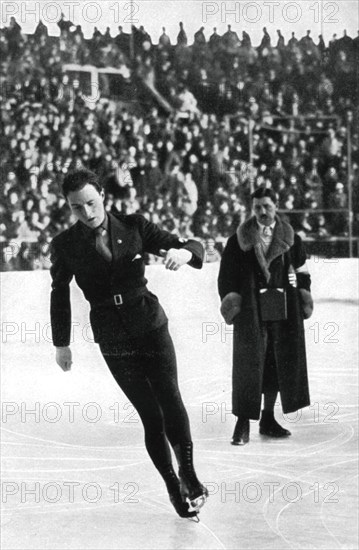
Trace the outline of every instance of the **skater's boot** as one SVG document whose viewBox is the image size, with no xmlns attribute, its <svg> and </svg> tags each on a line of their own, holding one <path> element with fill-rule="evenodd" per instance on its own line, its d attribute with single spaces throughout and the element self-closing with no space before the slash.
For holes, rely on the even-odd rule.
<svg viewBox="0 0 359 550">
<path fill-rule="evenodd" d="M 189 511 L 189 505 L 186 501 L 186 499 L 182 496 L 180 488 L 180 482 L 173 468 L 172 463 L 165 468 L 165 469 L 160 472 L 166 484 L 167 489 L 169 496 L 169 498 L 177 513 L 180 517 L 185 518 L 197 518 L 197 511 Z"/>
<path fill-rule="evenodd" d="M 275 420 L 273 411 L 262 410 L 261 418 L 259 424 L 259 431 L 261 435 L 265 435 L 269 437 L 278 438 L 282 438 L 287 437 L 291 435 L 290 431 L 285 429 Z"/>
<path fill-rule="evenodd" d="M 182 496 L 188 500 L 193 508 L 198 511 L 204 504 L 208 496 L 208 490 L 198 479 L 193 466 L 193 444 L 190 440 L 185 442 L 175 445 L 174 450 L 179 467 L 180 488 Z"/>
</svg>

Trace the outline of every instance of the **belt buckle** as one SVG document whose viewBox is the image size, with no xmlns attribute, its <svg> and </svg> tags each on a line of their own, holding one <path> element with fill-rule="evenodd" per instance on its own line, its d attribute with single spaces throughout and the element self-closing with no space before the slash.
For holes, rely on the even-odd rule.
<svg viewBox="0 0 359 550">
<path fill-rule="evenodd" d="M 115 305 L 118 306 L 122 305 L 123 303 L 123 299 L 121 294 L 117 294 L 113 296 Z"/>
</svg>

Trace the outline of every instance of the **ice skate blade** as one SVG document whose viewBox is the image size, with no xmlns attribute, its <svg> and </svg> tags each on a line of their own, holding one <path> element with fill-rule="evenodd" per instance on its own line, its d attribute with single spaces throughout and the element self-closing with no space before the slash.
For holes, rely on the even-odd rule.
<svg viewBox="0 0 359 550">
<path fill-rule="evenodd" d="M 195 499 L 189 501 L 191 509 L 192 509 L 197 512 L 199 512 L 206 502 L 207 498 L 205 495 L 201 495 Z"/>
</svg>

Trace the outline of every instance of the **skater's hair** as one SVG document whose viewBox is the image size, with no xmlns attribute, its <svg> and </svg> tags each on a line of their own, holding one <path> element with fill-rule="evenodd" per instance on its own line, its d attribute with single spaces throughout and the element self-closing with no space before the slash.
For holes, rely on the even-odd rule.
<svg viewBox="0 0 359 550">
<path fill-rule="evenodd" d="M 62 186 L 62 192 L 66 199 L 70 192 L 74 192 L 80 190 L 87 184 L 94 186 L 96 190 L 100 193 L 102 191 L 102 187 L 100 183 L 97 175 L 93 172 L 89 170 L 85 169 L 81 169 L 68 173 L 64 179 Z"/>
<path fill-rule="evenodd" d="M 259 199 L 267 197 L 271 199 L 275 205 L 278 201 L 278 197 L 275 191 L 271 188 L 267 188 L 263 186 L 260 186 L 259 188 L 254 191 L 251 195 L 251 199 Z"/>
</svg>

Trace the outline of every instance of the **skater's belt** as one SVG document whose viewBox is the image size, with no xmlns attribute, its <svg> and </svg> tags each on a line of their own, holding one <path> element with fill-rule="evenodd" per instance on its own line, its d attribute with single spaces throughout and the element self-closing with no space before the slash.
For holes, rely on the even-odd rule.
<svg viewBox="0 0 359 550">
<path fill-rule="evenodd" d="M 145 287 L 140 287 L 133 289 L 115 294 L 110 297 L 105 298 L 98 301 L 91 301 L 91 306 L 94 308 L 113 306 L 121 306 L 125 304 L 129 303 L 138 297 L 142 296 L 148 293 L 148 289 Z"/>
</svg>

